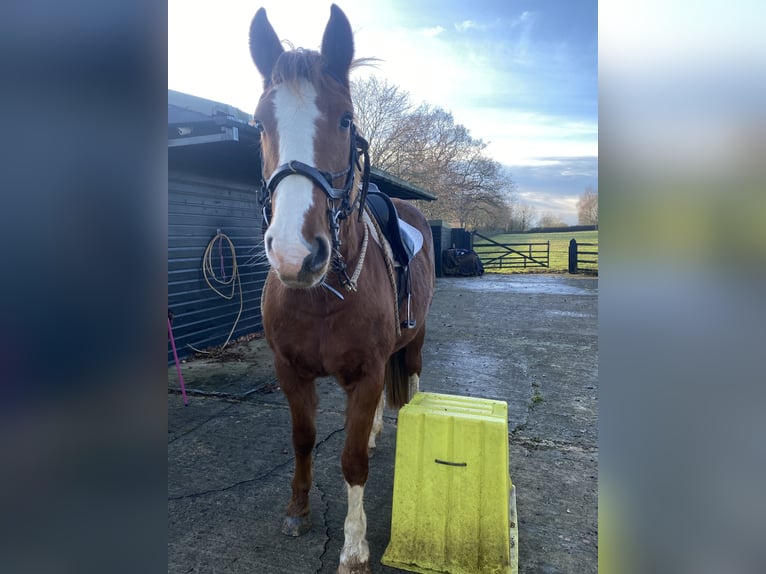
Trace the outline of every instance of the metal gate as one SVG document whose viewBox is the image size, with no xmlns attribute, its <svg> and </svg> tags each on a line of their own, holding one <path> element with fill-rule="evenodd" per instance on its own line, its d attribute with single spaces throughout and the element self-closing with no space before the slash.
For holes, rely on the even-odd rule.
<svg viewBox="0 0 766 574">
<path fill-rule="evenodd" d="M 513 269 L 535 267 L 549 268 L 550 259 L 550 241 L 544 242 L 512 243 L 500 243 L 479 233 L 474 231 L 473 248 L 479 256 L 485 269 Z M 476 238 L 481 238 L 478 242 Z"/>
<path fill-rule="evenodd" d="M 598 275 L 598 243 L 593 243 L 577 242 L 574 238 L 570 240 L 569 249 L 569 259 L 568 270 L 570 274 L 574 274 L 582 272 L 594 274 Z M 581 247 L 585 247 L 584 251 Z"/>
</svg>

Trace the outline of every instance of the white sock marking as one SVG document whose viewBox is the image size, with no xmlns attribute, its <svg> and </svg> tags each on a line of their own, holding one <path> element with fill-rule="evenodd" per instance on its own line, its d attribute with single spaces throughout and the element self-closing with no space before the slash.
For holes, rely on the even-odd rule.
<svg viewBox="0 0 766 574">
<path fill-rule="evenodd" d="M 345 541 L 340 558 L 340 562 L 347 565 L 367 563 L 369 559 L 369 548 L 366 539 L 366 517 L 363 506 L 364 486 L 351 486 L 346 482 L 348 497 L 348 511 L 344 526 Z"/>
<path fill-rule="evenodd" d="M 409 389 L 409 397 L 411 400 L 418 391 L 419 393 L 419 377 L 417 374 L 413 374 L 408 377 Z"/>
<path fill-rule="evenodd" d="M 382 431 L 383 427 L 383 411 L 385 399 L 385 389 L 381 394 L 375 413 L 372 427 L 368 443 L 368 449 L 372 449 L 376 448 L 376 439 Z"/>
</svg>

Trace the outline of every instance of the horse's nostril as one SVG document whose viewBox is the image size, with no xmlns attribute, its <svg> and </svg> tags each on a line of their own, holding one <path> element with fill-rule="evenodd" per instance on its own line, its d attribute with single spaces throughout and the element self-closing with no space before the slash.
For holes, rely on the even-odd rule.
<svg viewBox="0 0 766 574">
<path fill-rule="evenodd" d="M 267 236 L 265 246 L 266 244 L 266 250 L 267 252 L 271 252 L 272 251 L 273 237 L 268 237 Z"/>
<path fill-rule="evenodd" d="M 312 252 L 304 259 L 304 267 L 308 269 L 311 273 L 316 273 L 322 270 L 326 263 L 329 257 L 329 245 L 327 241 L 321 237 L 317 236 L 314 241 L 312 247 Z"/>
</svg>

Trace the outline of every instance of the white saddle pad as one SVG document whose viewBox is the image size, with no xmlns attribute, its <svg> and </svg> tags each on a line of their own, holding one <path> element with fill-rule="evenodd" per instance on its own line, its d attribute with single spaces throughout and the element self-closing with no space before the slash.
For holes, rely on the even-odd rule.
<svg viewBox="0 0 766 574">
<path fill-rule="evenodd" d="M 398 222 L 400 227 L 402 239 L 405 247 L 410 255 L 410 259 L 416 255 L 422 247 L 424 238 L 422 234 L 419 230 L 400 218 L 399 217 Z"/>
</svg>

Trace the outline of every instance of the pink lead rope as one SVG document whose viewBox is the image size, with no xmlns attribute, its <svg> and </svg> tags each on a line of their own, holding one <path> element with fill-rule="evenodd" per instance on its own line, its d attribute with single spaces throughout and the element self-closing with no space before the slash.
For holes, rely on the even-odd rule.
<svg viewBox="0 0 766 574">
<path fill-rule="evenodd" d="M 176 366 L 181 388 L 184 402 L 185 406 L 188 406 L 188 401 L 185 389 L 184 381 L 181 372 L 180 365 L 174 340 L 170 318 L 168 316 L 168 331 Z"/>
</svg>

